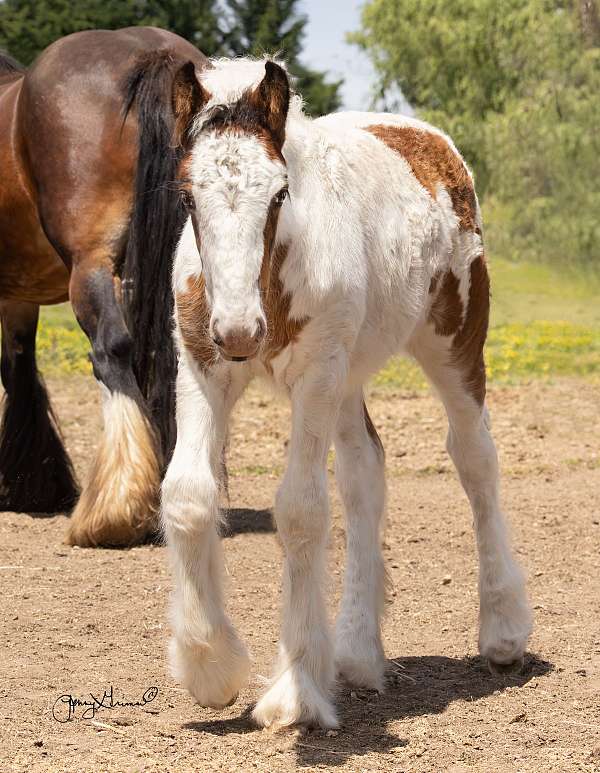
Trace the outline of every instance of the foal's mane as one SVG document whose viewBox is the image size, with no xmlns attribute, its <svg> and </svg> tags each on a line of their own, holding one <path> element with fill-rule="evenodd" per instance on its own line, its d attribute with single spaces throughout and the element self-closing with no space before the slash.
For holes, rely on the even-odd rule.
<svg viewBox="0 0 600 773">
<path fill-rule="evenodd" d="M 24 73 L 26 68 L 23 66 L 15 59 L 7 53 L 0 49 L 0 76 L 9 73 Z"/>
</svg>

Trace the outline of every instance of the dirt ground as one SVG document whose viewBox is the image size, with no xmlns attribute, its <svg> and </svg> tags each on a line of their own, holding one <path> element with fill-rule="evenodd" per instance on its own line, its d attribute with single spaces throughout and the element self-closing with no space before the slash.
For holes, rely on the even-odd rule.
<svg viewBox="0 0 600 773">
<path fill-rule="evenodd" d="M 62 544 L 66 517 L 43 518 L 7 513 L 0 514 L 0 572 L 3 624 L 0 631 L 0 771 L 289 771 L 293 770 L 376 771 L 600 771 L 600 396 L 598 388 L 578 381 L 491 390 L 489 402 L 504 475 L 503 493 L 518 553 L 529 574 L 536 626 L 522 676 L 493 678 L 477 656 L 477 567 L 468 506 L 444 450 L 445 422 L 436 398 L 387 392 L 370 395 L 369 406 L 387 451 L 389 507 L 385 554 L 394 590 L 385 625 L 385 646 L 390 661 L 388 689 L 382 696 L 341 688 L 338 700 L 342 726 L 339 732 L 273 733 L 254 728 L 248 715 L 275 656 L 280 605 L 281 552 L 268 513 L 285 459 L 288 406 L 259 387 L 252 388 L 236 413 L 229 453 L 231 509 L 226 544 L 230 611 L 254 657 L 253 680 L 234 705 L 220 713 L 199 708 L 167 674 L 165 650 L 168 636 L 166 613 L 170 580 L 163 546 L 144 546 L 129 550 L 71 549 Z M 79 476 L 84 476 L 100 429 L 99 401 L 90 379 L 74 377 L 49 384 Z M 114 701 L 139 701 L 149 687 L 159 688 L 155 699 L 142 706 L 108 708 L 85 720 L 81 706 L 72 721 L 61 723 L 67 707 L 57 699 L 66 694 L 84 700 L 113 686 Z M 343 563 L 343 521 L 332 478 L 333 512 L 330 557 L 332 613 L 338 600 Z"/>
</svg>

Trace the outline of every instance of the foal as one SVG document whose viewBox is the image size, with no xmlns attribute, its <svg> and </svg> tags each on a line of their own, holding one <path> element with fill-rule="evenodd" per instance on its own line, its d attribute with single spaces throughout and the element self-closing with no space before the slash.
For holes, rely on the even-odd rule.
<svg viewBox="0 0 600 773">
<path fill-rule="evenodd" d="M 177 385 L 177 444 L 162 489 L 163 519 L 175 570 L 171 658 L 174 672 L 201 705 L 218 708 L 232 703 L 248 677 L 249 656 L 224 611 L 221 583 L 222 557 L 217 529 L 221 457 L 231 409 L 253 375 L 266 376 L 290 395 L 293 414 L 288 466 L 276 499 L 275 517 L 285 553 L 283 625 L 278 663 L 271 684 L 254 709 L 254 719 L 264 727 L 309 723 L 335 728 L 337 720 L 331 697 L 336 674 L 355 685 L 382 690 L 386 663 L 380 633 L 386 580 L 381 545 L 385 493 L 383 448 L 364 404 L 363 384 L 394 352 L 407 351 L 419 362 L 443 400 L 449 419 L 448 447 L 473 510 L 480 566 L 480 651 L 496 671 L 520 665 L 532 624 L 523 575 L 512 554 L 499 502 L 497 460 L 484 404 L 485 374 L 482 351 L 488 323 L 488 277 L 482 247 L 480 214 L 471 176 L 452 142 L 435 128 L 414 119 L 386 114 L 347 113 L 311 120 L 303 115 L 299 98 L 291 97 L 285 71 L 272 61 L 214 61 L 214 68 L 197 74 L 189 63 L 176 75 L 174 97 L 179 141 L 185 148 L 179 183 L 189 216 L 176 253 L 173 277 L 179 362 Z M 332 440 L 336 450 L 336 475 L 347 517 L 347 567 L 334 640 L 329 633 L 324 595 L 328 509 L 326 459 Z"/>
</svg>

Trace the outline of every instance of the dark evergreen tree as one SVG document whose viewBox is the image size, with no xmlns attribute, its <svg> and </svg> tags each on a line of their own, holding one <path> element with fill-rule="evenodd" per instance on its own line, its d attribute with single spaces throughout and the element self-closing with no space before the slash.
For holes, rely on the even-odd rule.
<svg viewBox="0 0 600 773">
<path fill-rule="evenodd" d="M 211 55 L 220 50 L 221 36 L 215 9 L 215 0 L 4 0 L 0 5 L 0 46 L 24 64 L 29 64 L 46 47 L 56 39 L 77 31 L 96 28 L 111 29 L 139 25 L 154 25 L 169 29 L 194 43 L 206 54 Z"/>
<path fill-rule="evenodd" d="M 225 37 L 225 48 L 233 55 L 248 55 L 260 56 L 266 53 L 279 53 L 286 61 L 290 71 L 296 80 L 296 88 L 305 99 L 307 112 L 313 115 L 321 115 L 338 109 L 341 103 L 339 92 L 341 81 L 330 83 L 326 81 L 326 73 L 311 69 L 300 61 L 307 17 L 297 12 L 298 0 L 224 0 L 229 12 L 228 31 Z"/>
</svg>

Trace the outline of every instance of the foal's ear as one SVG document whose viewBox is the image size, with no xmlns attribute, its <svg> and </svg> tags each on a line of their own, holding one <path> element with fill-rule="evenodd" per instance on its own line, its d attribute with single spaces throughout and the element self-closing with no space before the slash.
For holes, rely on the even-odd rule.
<svg viewBox="0 0 600 773">
<path fill-rule="evenodd" d="M 273 61 L 265 61 L 265 76 L 259 85 L 253 93 L 251 98 L 253 103 L 264 115 L 268 126 L 278 144 L 283 145 L 285 138 L 285 125 L 289 106 L 290 92 L 288 77 L 284 69 Z"/>
<path fill-rule="evenodd" d="M 174 77 L 172 97 L 173 112 L 175 117 L 174 142 L 177 147 L 185 145 L 188 138 L 188 134 L 193 118 L 207 103 L 211 95 L 200 83 L 196 75 L 195 66 L 192 61 L 188 61 L 177 70 Z"/>
</svg>

